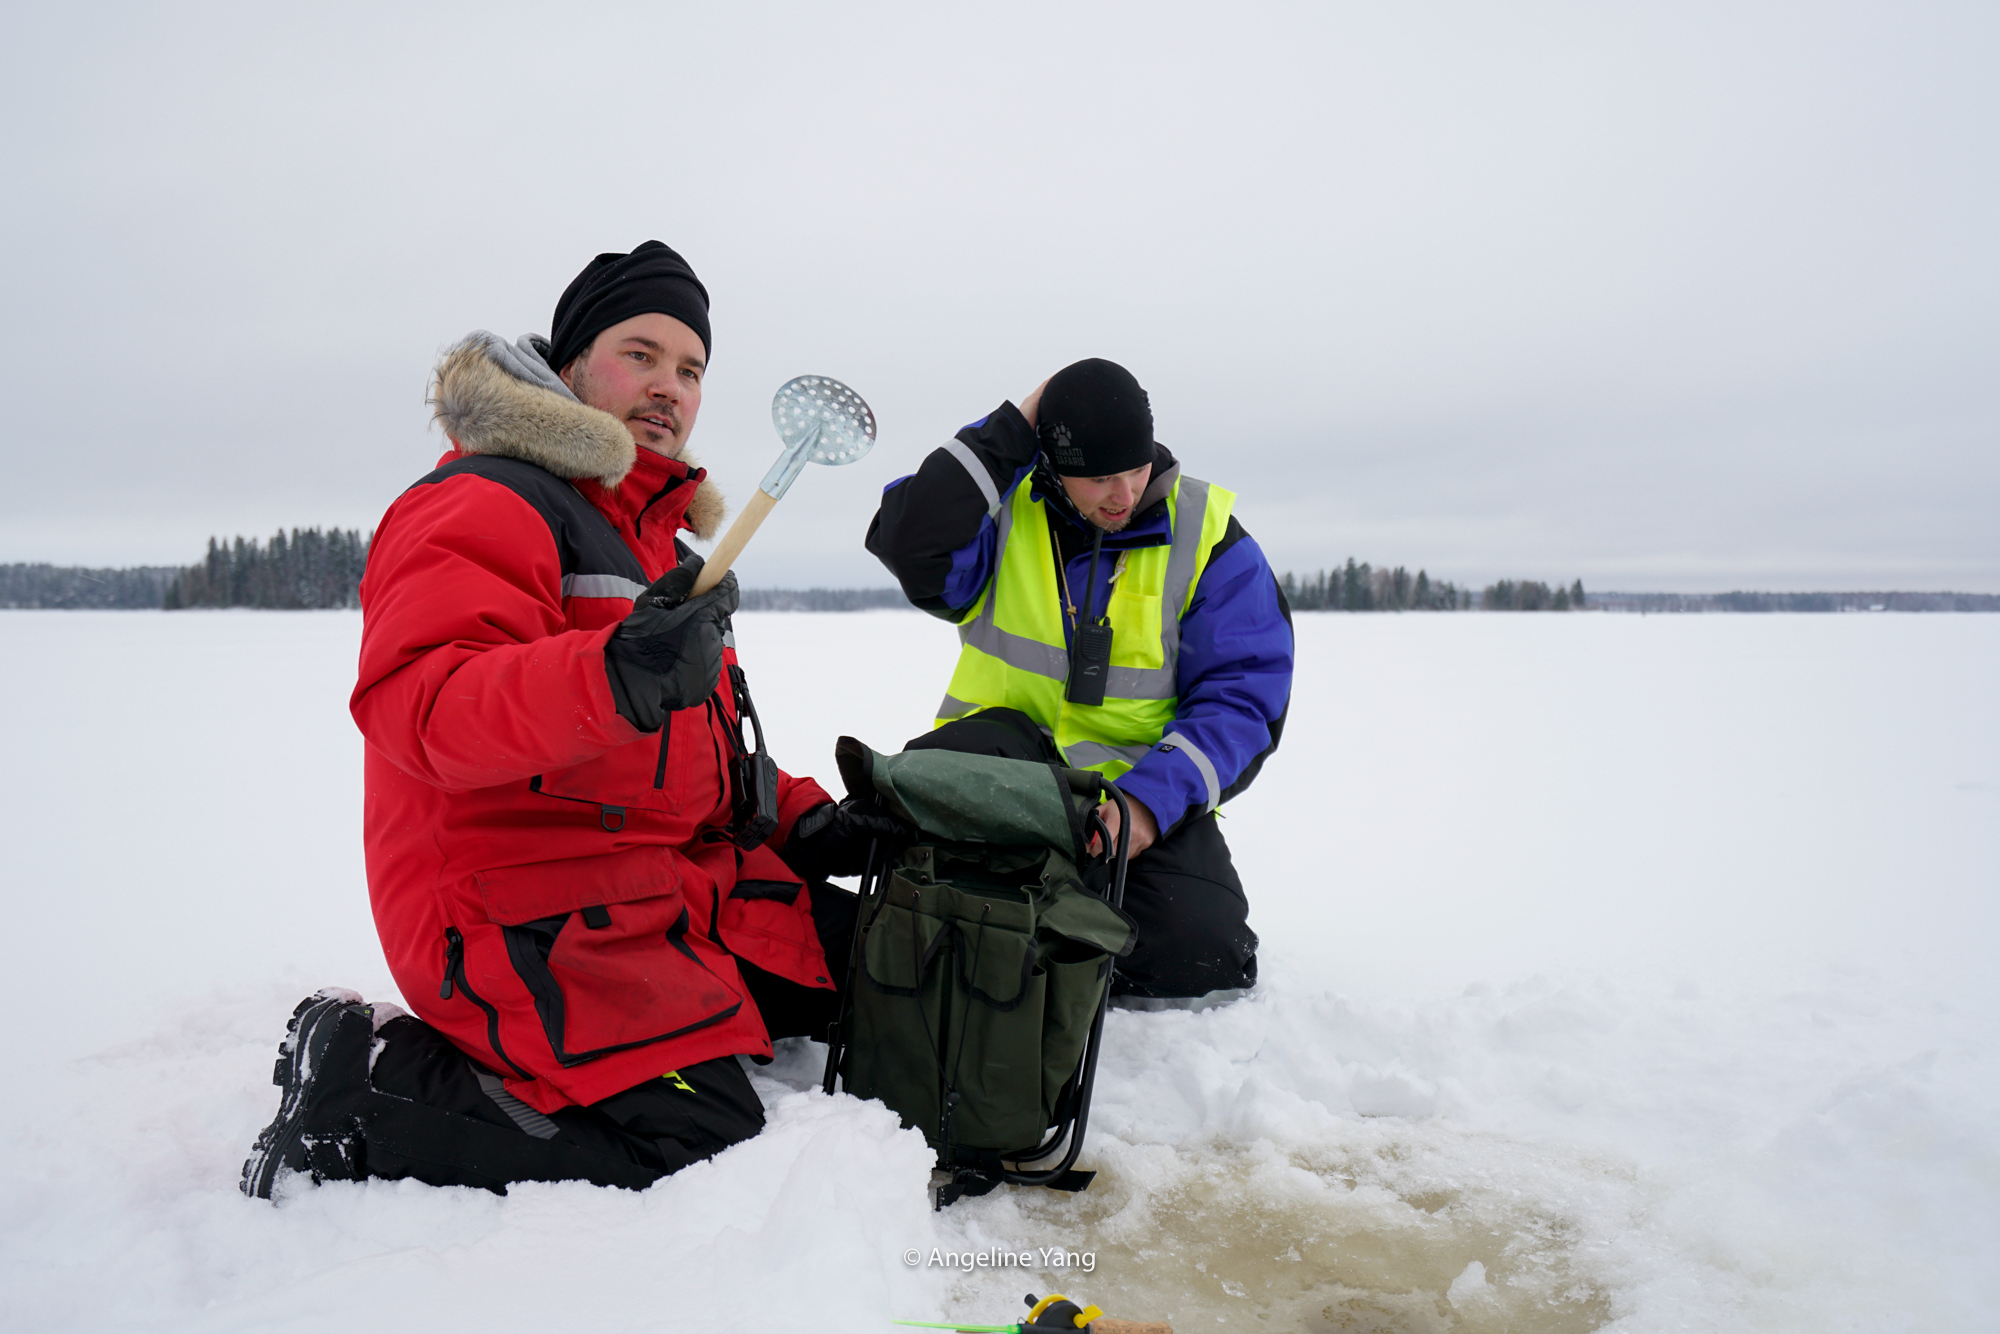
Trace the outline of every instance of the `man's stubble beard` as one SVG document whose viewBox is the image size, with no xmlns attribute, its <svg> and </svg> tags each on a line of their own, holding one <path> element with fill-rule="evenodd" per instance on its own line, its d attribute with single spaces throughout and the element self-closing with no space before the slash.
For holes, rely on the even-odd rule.
<svg viewBox="0 0 2000 1334">
<path fill-rule="evenodd" d="M 566 381 L 575 397 L 587 406 L 595 406 L 590 403 L 590 392 L 591 384 L 583 358 L 579 357 L 570 371 Z M 670 459 L 679 460 L 684 447 L 684 442 L 670 434 L 664 448 L 633 436 L 635 445 L 661 454 Z M 627 420 L 620 420 L 620 425 L 633 434 Z M 662 411 L 661 416 L 670 415 Z"/>
</svg>

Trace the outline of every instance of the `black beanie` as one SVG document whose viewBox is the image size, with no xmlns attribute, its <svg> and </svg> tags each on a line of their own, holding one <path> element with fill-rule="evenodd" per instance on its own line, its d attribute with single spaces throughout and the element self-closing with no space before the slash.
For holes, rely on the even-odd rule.
<svg viewBox="0 0 2000 1334">
<path fill-rule="evenodd" d="M 1152 413 L 1147 395 L 1131 373 L 1113 362 L 1094 358 L 1071 364 L 1052 377 L 1043 390 L 1036 419 L 1039 445 L 1058 475 L 1099 477 L 1130 471 L 1155 461 Z"/>
<path fill-rule="evenodd" d="M 706 355 L 711 352 L 708 293 L 681 255 L 657 240 L 648 240 L 629 254 L 610 252 L 599 254 L 569 285 L 556 305 L 552 323 L 550 365 L 559 371 L 584 352 L 601 331 L 626 319 L 645 313 L 661 313 L 685 323 L 699 335 Z"/>
</svg>

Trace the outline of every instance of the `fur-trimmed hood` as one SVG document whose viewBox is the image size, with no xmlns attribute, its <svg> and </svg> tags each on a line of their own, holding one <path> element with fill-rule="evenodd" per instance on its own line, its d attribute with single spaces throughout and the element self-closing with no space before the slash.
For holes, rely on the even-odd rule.
<svg viewBox="0 0 2000 1334">
<path fill-rule="evenodd" d="M 638 448 L 625 426 L 610 414 L 580 402 L 546 364 L 546 341 L 528 335 L 511 345 L 490 332 L 477 331 L 447 350 L 436 368 L 430 399 L 436 421 L 461 452 L 519 459 L 572 482 L 589 480 L 615 492 L 634 468 Z M 685 523 L 699 539 L 710 539 L 718 529 L 727 505 L 718 489 L 704 476 L 686 510 Z M 692 470 L 698 465 L 684 450 L 681 459 Z"/>
</svg>

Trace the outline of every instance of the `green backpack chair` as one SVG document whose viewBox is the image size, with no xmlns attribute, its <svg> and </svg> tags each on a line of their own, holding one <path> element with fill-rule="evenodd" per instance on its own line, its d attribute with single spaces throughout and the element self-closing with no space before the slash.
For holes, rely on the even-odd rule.
<svg viewBox="0 0 2000 1334">
<path fill-rule="evenodd" d="M 841 738 L 835 753 L 849 795 L 878 794 L 890 811 L 919 830 L 919 841 L 892 856 L 877 852 L 864 875 L 846 1000 L 831 1038 L 823 1088 L 881 1100 L 924 1135 L 938 1155 L 933 1207 L 1007 1183 L 1081 1191 L 1095 1173 L 1072 1170 L 1084 1138 L 1114 959 L 1130 952 L 1135 927 L 1121 909 L 1131 823 L 1125 797 L 1093 771 L 945 750 L 879 754 L 851 738 Z M 1108 798 L 1121 811 L 1121 830 L 1110 857 L 1091 858 L 1085 848 L 1105 829 L 1094 808 Z"/>
</svg>

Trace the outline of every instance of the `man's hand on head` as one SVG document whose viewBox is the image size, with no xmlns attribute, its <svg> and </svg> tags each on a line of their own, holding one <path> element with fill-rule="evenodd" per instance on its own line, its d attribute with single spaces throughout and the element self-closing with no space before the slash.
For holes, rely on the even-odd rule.
<svg viewBox="0 0 2000 1334">
<path fill-rule="evenodd" d="M 1043 392 L 1049 381 L 1046 379 L 1026 396 L 1019 406 L 1019 410 L 1032 431 L 1037 425 L 1037 416 Z"/>
<path fill-rule="evenodd" d="M 1132 813 L 1132 826 L 1128 857 L 1135 857 L 1159 841 L 1159 829 L 1154 815 L 1144 803 L 1128 794 L 1126 799 Z M 1119 810 L 1115 803 L 1107 801 L 1100 804 L 1096 813 L 1104 822 L 1111 836 L 1114 849 L 1121 822 Z M 1090 851 L 1094 854 L 1099 851 L 1097 838 L 1093 836 Z"/>
</svg>

